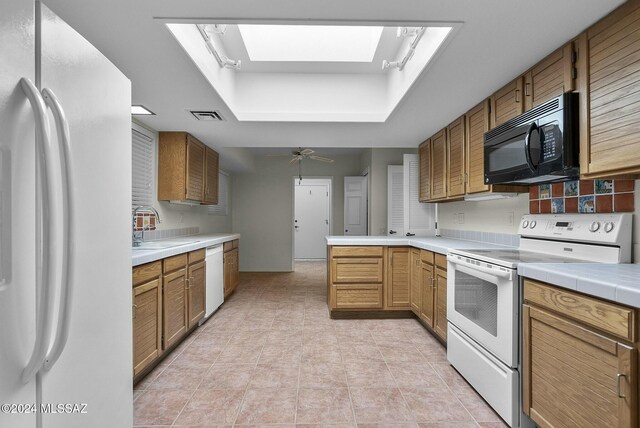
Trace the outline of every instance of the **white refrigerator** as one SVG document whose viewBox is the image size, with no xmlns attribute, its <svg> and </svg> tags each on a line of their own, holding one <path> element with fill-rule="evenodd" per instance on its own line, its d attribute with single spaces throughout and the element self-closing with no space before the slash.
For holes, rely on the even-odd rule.
<svg viewBox="0 0 640 428">
<path fill-rule="evenodd" d="M 2 0 L 0 15 L 0 404 L 0 426 L 13 428 L 132 427 L 132 311 L 130 229 L 131 179 L 131 150 L 130 81 L 94 47 L 46 7 L 32 0 Z"/>
</svg>

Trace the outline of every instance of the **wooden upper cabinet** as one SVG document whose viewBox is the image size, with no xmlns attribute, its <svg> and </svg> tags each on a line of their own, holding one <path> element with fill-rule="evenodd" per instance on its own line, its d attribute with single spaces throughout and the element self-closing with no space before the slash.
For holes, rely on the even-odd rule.
<svg viewBox="0 0 640 428">
<path fill-rule="evenodd" d="M 420 144 L 418 151 L 419 157 L 419 202 L 427 202 L 431 199 L 430 188 L 431 149 L 431 140 L 427 140 Z"/>
<path fill-rule="evenodd" d="M 205 175 L 204 198 L 204 203 L 209 204 L 218 204 L 218 196 L 219 163 L 219 157 L 217 152 L 207 147 L 205 153 Z"/>
<path fill-rule="evenodd" d="M 623 174 L 640 174 L 640 168 L 640 83 L 640 31 L 638 31 L 640 19 L 640 1 L 629 1 L 587 30 L 585 35 L 579 39 L 578 54 L 578 91 L 589 96 L 581 103 L 580 110 L 589 114 L 581 117 L 581 145 L 580 156 L 581 174 L 588 176 L 613 176 Z M 586 79 L 580 79 L 580 70 L 587 68 Z"/>
<path fill-rule="evenodd" d="M 523 94 L 523 78 L 519 77 L 514 80 L 499 90 L 491 96 L 491 127 L 492 129 L 523 113 L 524 109 Z"/>
<path fill-rule="evenodd" d="M 400 308 L 410 309 L 410 257 L 411 251 L 409 247 L 389 247 L 387 254 L 387 262 L 386 307 L 401 309 Z"/>
<path fill-rule="evenodd" d="M 484 135 L 489 129 L 489 99 L 482 102 L 469 111 L 465 117 L 466 122 L 467 160 L 467 172 L 468 176 L 467 185 L 467 193 L 473 193 L 484 192 L 489 190 L 489 186 L 484 184 Z"/>
<path fill-rule="evenodd" d="M 430 187 L 431 191 L 431 200 L 443 199 L 447 197 L 447 185 L 446 181 L 447 173 L 447 136 L 446 129 L 443 129 L 431 137 L 431 174 L 430 172 L 431 183 Z"/>
<path fill-rule="evenodd" d="M 188 201 L 204 203 L 217 203 L 217 194 L 218 154 L 191 135 L 185 132 L 159 132 L 158 172 L 158 200 L 165 201 L 173 200 L 178 201 Z M 213 186 L 209 192 L 207 197 L 207 186 Z"/>
<path fill-rule="evenodd" d="M 569 42 L 549 55 L 537 64 L 524 75 L 524 110 L 526 111 L 543 103 L 561 95 L 566 92 L 570 92 L 574 90 L 574 65 L 575 59 L 573 47 L 573 43 Z"/>
<path fill-rule="evenodd" d="M 447 175 L 447 197 L 462 197 L 465 193 L 465 142 L 466 138 L 465 133 L 465 117 L 463 115 L 447 127 L 447 139 L 448 155 L 447 157 L 448 165 L 446 173 Z"/>
</svg>

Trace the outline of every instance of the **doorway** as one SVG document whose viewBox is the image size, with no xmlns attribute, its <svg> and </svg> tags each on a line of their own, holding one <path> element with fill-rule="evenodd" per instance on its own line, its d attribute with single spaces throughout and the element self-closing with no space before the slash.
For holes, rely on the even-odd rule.
<svg viewBox="0 0 640 428">
<path fill-rule="evenodd" d="M 294 241 L 294 260 L 311 260 L 326 259 L 326 242 L 325 237 L 331 233 L 331 198 L 332 178 L 294 178 L 294 223 L 293 227 Z"/>
</svg>

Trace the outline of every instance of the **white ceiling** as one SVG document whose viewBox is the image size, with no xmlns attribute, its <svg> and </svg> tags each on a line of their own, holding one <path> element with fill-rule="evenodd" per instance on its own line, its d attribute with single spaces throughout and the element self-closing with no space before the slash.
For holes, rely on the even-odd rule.
<svg viewBox="0 0 640 428">
<path fill-rule="evenodd" d="M 256 2 L 252 0 L 191 0 L 186 2 L 169 0 L 45 0 L 46 4 L 102 51 L 132 82 L 132 103 L 145 105 L 157 114 L 152 117 L 137 117 L 145 124 L 157 130 L 185 130 L 222 152 L 222 165 L 226 162 L 225 147 L 414 147 L 491 93 L 620 4 L 623 0 L 535 0 L 459 0 L 454 2 L 449 0 L 326 0 L 322 1 L 278 0 Z M 419 79 L 389 119 L 383 123 L 331 123 L 237 122 L 219 97 L 167 30 L 162 19 L 202 19 L 204 23 L 213 21 L 270 23 L 312 20 L 316 22 L 396 22 L 411 26 L 411 22 L 462 22 L 463 26 L 437 60 Z M 224 122 L 197 122 L 187 113 L 188 109 L 219 110 L 228 120 Z M 230 161 L 228 169 L 234 169 L 235 163 Z"/>
</svg>

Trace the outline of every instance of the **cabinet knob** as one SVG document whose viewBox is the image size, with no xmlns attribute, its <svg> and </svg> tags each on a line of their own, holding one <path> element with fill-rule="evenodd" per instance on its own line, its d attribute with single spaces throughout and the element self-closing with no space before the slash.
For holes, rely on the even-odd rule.
<svg viewBox="0 0 640 428">
<path fill-rule="evenodd" d="M 624 377 L 626 381 L 626 377 L 627 378 L 626 374 L 617 373 L 617 394 L 619 398 L 626 398 L 626 395 L 622 395 L 621 392 L 621 383 L 620 379 L 623 377 Z"/>
<path fill-rule="evenodd" d="M 137 311 L 137 307 L 139 307 L 135 304 L 133 304 L 132 307 L 132 319 L 136 319 Z"/>
</svg>

